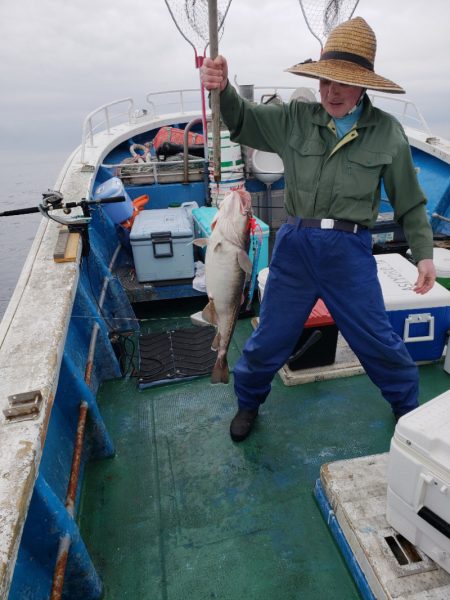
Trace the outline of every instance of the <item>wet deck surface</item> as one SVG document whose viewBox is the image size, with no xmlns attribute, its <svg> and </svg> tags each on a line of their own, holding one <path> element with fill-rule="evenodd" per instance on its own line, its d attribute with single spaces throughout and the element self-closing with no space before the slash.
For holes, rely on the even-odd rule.
<svg viewBox="0 0 450 600">
<path fill-rule="evenodd" d="M 99 405 L 116 448 L 115 458 L 88 464 L 80 511 L 81 532 L 105 585 L 105 600 L 164 600 L 209 599 L 232 600 L 352 600 L 360 597 L 314 499 L 313 490 L 322 463 L 388 451 L 394 425 L 389 406 L 364 374 L 351 377 L 287 387 L 277 375 L 270 397 L 261 410 L 253 434 L 242 444 L 233 444 L 227 431 L 236 407 L 232 385 L 211 385 L 207 376 L 193 381 L 139 391 L 134 377 L 105 383 L 99 391 Z M 151 319 L 141 322 L 144 330 L 189 326 L 189 316 L 205 303 L 201 298 L 195 302 L 185 301 L 178 314 L 168 305 L 150 305 Z M 440 364 L 421 366 L 421 402 L 428 400 L 448 389 L 449 378 Z M 229 356 L 232 367 L 252 329 L 250 318 L 238 322 Z"/>
</svg>

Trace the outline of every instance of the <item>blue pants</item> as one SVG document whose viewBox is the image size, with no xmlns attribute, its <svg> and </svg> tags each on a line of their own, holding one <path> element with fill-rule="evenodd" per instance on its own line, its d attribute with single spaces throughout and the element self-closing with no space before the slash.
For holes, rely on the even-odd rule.
<svg viewBox="0 0 450 600">
<path fill-rule="evenodd" d="M 370 231 L 364 230 L 354 233 L 326 229 L 300 228 L 296 225 L 284 224 L 277 235 L 260 311 L 260 324 L 246 343 L 241 357 L 234 368 L 235 390 L 240 408 L 254 409 L 264 402 L 270 391 L 272 379 L 292 353 L 308 317 L 318 298 L 324 301 L 339 330 L 360 361 L 367 374 L 390 404 L 395 415 L 403 415 L 418 406 L 418 370 L 401 339 L 393 330 L 386 313 L 381 289 L 377 276 L 376 262 L 372 255 Z"/>
</svg>

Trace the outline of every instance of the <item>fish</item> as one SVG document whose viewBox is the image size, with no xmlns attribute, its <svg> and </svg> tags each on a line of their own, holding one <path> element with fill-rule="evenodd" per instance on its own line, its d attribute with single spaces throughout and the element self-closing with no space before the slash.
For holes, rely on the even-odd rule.
<svg viewBox="0 0 450 600">
<path fill-rule="evenodd" d="M 251 197 L 248 191 L 240 190 L 231 192 L 224 197 L 212 222 L 210 238 L 195 239 L 194 243 L 199 246 L 207 246 L 205 258 L 205 279 L 208 302 L 202 312 L 203 319 L 216 327 L 216 333 L 211 348 L 218 353 L 211 375 L 211 383 L 229 383 L 229 370 L 227 356 L 228 350 L 241 306 L 244 301 L 244 289 L 252 270 L 252 262 L 248 255 L 250 243 L 250 221 L 252 217 Z"/>
</svg>

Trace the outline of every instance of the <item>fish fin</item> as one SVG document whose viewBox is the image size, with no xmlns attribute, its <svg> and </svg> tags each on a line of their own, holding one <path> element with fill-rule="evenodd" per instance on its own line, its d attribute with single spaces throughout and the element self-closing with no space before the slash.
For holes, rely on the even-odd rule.
<svg viewBox="0 0 450 600">
<path fill-rule="evenodd" d="M 227 384 L 229 381 L 229 370 L 227 361 L 226 357 L 217 358 L 216 362 L 213 368 L 211 375 L 211 383 L 214 384 L 219 383 L 223 383 Z"/>
<path fill-rule="evenodd" d="M 217 325 L 218 321 L 217 320 L 217 314 L 215 310 L 214 303 L 212 299 L 210 299 L 208 303 L 205 307 L 202 312 L 202 315 L 203 319 L 210 323 L 212 325 Z"/>
<path fill-rule="evenodd" d="M 214 338 L 211 345 L 211 349 L 214 351 L 218 351 L 218 350 L 220 343 L 220 339 L 221 337 L 219 332 L 218 331 Z"/>
<path fill-rule="evenodd" d="M 208 238 L 195 238 L 192 243 L 197 246 L 199 247 L 203 247 L 207 245 L 208 243 Z"/>
<path fill-rule="evenodd" d="M 240 250 L 238 254 L 238 262 L 242 270 L 249 274 L 251 274 L 252 270 L 252 263 L 248 255 L 244 250 Z"/>
</svg>

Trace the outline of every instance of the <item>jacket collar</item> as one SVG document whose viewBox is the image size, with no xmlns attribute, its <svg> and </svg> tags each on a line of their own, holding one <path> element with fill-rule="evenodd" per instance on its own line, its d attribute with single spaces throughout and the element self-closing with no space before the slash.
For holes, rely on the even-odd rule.
<svg viewBox="0 0 450 600">
<path fill-rule="evenodd" d="M 363 110 L 359 120 L 356 124 L 356 129 L 375 125 L 377 121 L 375 110 L 367 94 L 365 94 L 363 100 Z M 318 104 L 312 116 L 312 122 L 320 126 L 327 126 L 332 119 L 320 104 Z"/>
</svg>

